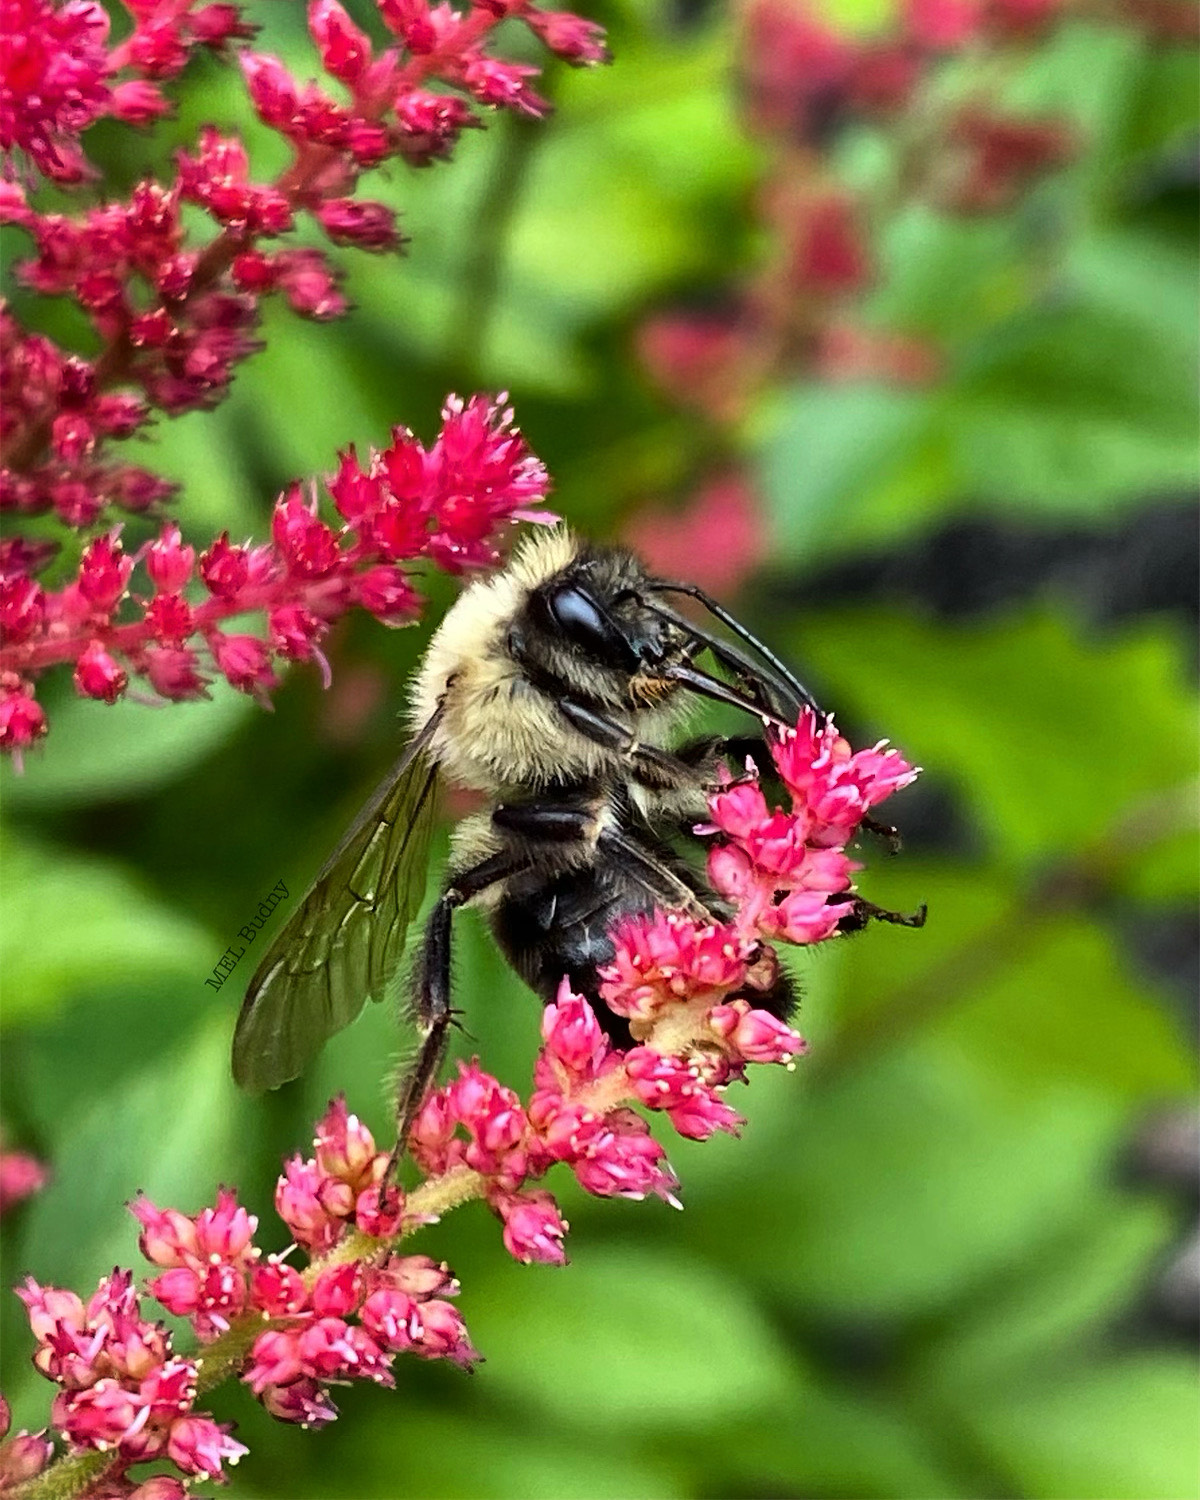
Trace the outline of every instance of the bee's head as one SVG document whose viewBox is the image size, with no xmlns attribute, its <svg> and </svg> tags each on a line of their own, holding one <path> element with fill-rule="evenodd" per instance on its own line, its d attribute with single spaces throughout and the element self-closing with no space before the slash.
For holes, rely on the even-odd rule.
<svg viewBox="0 0 1200 1500">
<path fill-rule="evenodd" d="M 801 705 L 817 708 L 812 696 L 774 655 L 721 606 L 693 585 L 672 582 L 649 575 L 634 555 L 624 549 L 592 547 L 559 530 L 531 546 L 515 560 L 514 573 L 523 590 L 522 602 L 508 625 L 507 647 L 533 685 L 549 696 L 569 694 L 590 705 L 634 713 L 666 703 L 684 690 L 740 708 L 784 728 L 794 724 Z M 689 594 L 751 649 L 701 628 L 669 607 L 668 595 Z M 696 668 L 695 658 L 707 651 L 733 682 Z"/>
<path fill-rule="evenodd" d="M 647 575 L 633 556 L 623 551 L 587 548 L 565 567 L 530 589 L 524 606 L 510 629 L 510 645 L 542 689 L 552 692 L 557 685 L 615 708 L 637 709 L 661 702 L 677 691 L 679 685 L 663 672 L 689 660 L 695 646 L 688 632 L 653 608 Z"/>
</svg>

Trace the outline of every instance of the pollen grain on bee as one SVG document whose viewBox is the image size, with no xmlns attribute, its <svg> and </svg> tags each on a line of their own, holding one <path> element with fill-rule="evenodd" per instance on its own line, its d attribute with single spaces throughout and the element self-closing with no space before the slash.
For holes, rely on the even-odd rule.
<svg viewBox="0 0 1200 1500">
<path fill-rule="evenodd" d="M 255 916 L 239 929 L 235 941 L 229 945 L 213 967 L 211 976 L 203 982 L 216 990 L 220 988 L 258 935 L 277 906 L 287 899 L 289 892 L 284 880 L 279 880 L 258 905 Z"/>
</svg>

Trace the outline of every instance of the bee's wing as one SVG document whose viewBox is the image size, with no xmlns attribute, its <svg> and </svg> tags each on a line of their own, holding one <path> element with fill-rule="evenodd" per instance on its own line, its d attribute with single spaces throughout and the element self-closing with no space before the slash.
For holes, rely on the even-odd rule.
<svg viewBox="0 0 1200 1500">
<path fill-rule="evenodd" d="M 378 1001 L 400 963 L 408 927 L 421 902 L 425 890 L 429 844 L 434 820 L 436 766 L 425 754 L 440 716 L 440 708 L 408 745 L 339 844 L 263 958 L 249 986 L 235 1030 L 232 1059 L 234 1078 L 241 1087 L 255 1092 L 276 1087 L 300 1074 L 331 1037 L 355 1019 L 368 996 Z"/>
</svg>

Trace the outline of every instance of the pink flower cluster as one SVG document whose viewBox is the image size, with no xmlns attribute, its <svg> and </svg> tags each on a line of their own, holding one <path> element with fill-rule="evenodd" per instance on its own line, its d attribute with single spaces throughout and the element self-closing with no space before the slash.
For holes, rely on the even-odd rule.
<svg viewBox="0 0 1200 1500">
<path fill-rule="evenodd" d="M 338 1098 L 318 1124 L 311 1158 L 290 1158 L 276 1188 L 276 1210 L 311 1262 L 304 1271 L 256 1246 L 257 1221 L 223 1188 L 214 1206 L 194 1216 L 135 1200 L 142 1253 L 158 1271 L 145 1288 L 167 1311 L 189 1321 L 201 1348 L 192 1358 L 175 1355 L 164 1326 L 144 1320 L 130 1272 L 114 1271 L 89 1301 L 29 1280 L 21 1291 L 38 1345 L 34 1365 L 59 1386 L 51 1421 L 72 1450 L 111 1453 L 103 1494 L 144 1500 L 176 1500 L 193 1476 L 216 1478 L 245 1451 L 224 1428 L 194 1409 L 198 1393 L 236 1372 L 274 1417 L 317 1427 L 336 1417 L 328 1386 L 362 1379 L 391 1386 L 394 1357 L 403 1352 L 471 1367 L 479 1358 L 451 1301 L 459 1289 L 444 1264 L 394 1251 L 397 1240 L 470 1198 L 483 1198 L 500 1221 L 505 1249 L 519 1261 L 563 1264 L 567 1225 L 551 1192 L 533 1185 L 556 1164 L 566 1164 L 584 1190 L 597 1196 L 675 1200 L 679 1183 L 639 1107 L 665 1114 L 679 1134 L 699 1141 L 744 1125 L 723 1094 L 752 1064 L 791 1063 L 806 1044 L 778 1015 L 780 965 L 772 942 L 824 942 L 860 910 L 845 849 L 875 807 L 918 773 L 884 743 L 855 754 L 831 723 L 805 711 L 796 728 L 771 737 L 773 770 L 790 794 L 791 810 L 769 809 L 752 768 L 711 795 L 709 875 L 730 906 L 728 921 L 702 921 L 682 912 L 657 912 L 626 922 L 614 935 L 613 961 L 601 971 L 601 996 L 628 1024 L 633 1045 L 622 1050 L 607 1037 L 592 1006 L 564 981 L 555 1003 L 546 1006 L 528 1103 L 471 1060 L 423 1100 L 405 1144 L 423 1179 L 405 1193 L 391 1179 L 392 1158 Z M 0 1447 L 0 1488 L 40 1473 L 53 1453 L 46 1436 L 22 1434 Z M 158 1476 L 139 1489 L 126 1471 L 149 1458 L 169 1460 L 185 1478 Z"/>
<path fill-rule="evenodd" d="M 237 4 L 174 0 L 126 0 L 133 31 L 110 46 L 108 13 L 94 0 L 0 0 L 0 222 L 25 232 L 33 250 L 13 263 L 13 274 L 30 292 L 71 301 L 89 323 L 96 353 L 82 354 L 31 328 L 0 302 L 0 512 L 24 517 L 50 513 L 64 528 L 92 530 L 73 582 L 54 592 L 36 582 L 59 545 L 10 530 L 0 548 L 0 749 L 20 752 L 47 728 L 31 683 L 46 665 L 70 661 L 79 693 L 113 703 L 137 675 L 162 699 L 201 695 L 208 663 L 242 690 L 261 694 L 274 683 L 273 658 L 309 659 L 334 617 L 357 606 L 390 623 L 410 616 L 416 600 L 399 563 L 421 555 L 456 570 L 491 560 L 494 529 L 542 500 L 547 480 L 499 405 L 449 402 L 438 442 L 427 452 L 404 430 L 361 471 L 350 454 L 330 487 L 345 524 L 334 532 L 295 489 L 275 507 L 272 547 L 242 547 L 217 537 L 198 560 L 204 600 L 184 597 L 196 554 L 169 522 L 149 549 L 125 555 L 117 530 L 93 534 L 116 511 L 159 519 L 174 487 L 149 469 L 120 457 L 120 444 L 145 433 L 155 417 L 214 407 L 225 395 L 240 363 L 256 350 L 262 298 L 275 294 L 308 318 L 333 318 L 347 311 L 331 252 L 288 240 L 309 221 L 331 245 L 386 252 L 401 243 L 392 208 L 356 195 L 362 174 L 394 160 L 420 165 L 448 156 L 462 129 L 481 125 L 480 106 L 540 116 L 547 106 L 532 87 L 539 69 L 489 51 L 497 26 L 518 19 L 552 52 L 579 66 L 605 59 L 601 28 L 568 13 L 542 10 L 528 0 L 481 0 L 465 13 L 427 0 L 378 0 L 374 39 L 335 0 L 309 0 L 306 18 L 323 81 L 299 82 L 276 57 L 245 48 L 252 31 Z M 101 116 L 146 126 L 170 110 L 166 87 L 200 48 L 227 54 L 236 48 L 251 110 L 286 143 L 291 160 L 272 180 L 259 179 L 240 135 L 207 126 L 175 156 L 173 173 L 74 212 L 41 207 L 39 173 L 68 188 L 89 180 L 80 136 Z M 267 613 L 265 632 L 226 635 L 221 623 L 250 609 Z M 130 597 L 130 571 L 144 559 L 149 587 Z"/>
<path fill-rule="evenodd" d="M 174 523 L 164 523 L 156 540 L 129 556 L 116 527 L 85 546 L 75 579 L 60 590 L 45 590 L 32 575 L 45 560 L 44 551 L 12 540 L 0 545 L 0 748 L 20 752 L 46 732 L 46 715 L 33 695 L 33 679 L 53 663 L 72 663 L 78 693 L 113 704 L 137 675 L 161 699 L 181 700 L 205 695 L 207 667 L 242 691 L 262 696 L 277 684 L 275 662 L 317 660 L 328 673 L 319 645 L 335 619 L 357 606 L 389 625 L 413 619 L 421 604 L 405 566 L 422 557 L 453 571 L 493 561 L 496 531 L 508 521 L 552 519 L 539 505 L 549 488 L 547 474 L 512 423 L 512 409 L 478 395 L 466 402 L 451 396 L 443 409 L 441 433 L 428 450 L 408 429 L 395 428 L 388 448 L 371 452 L 365 465 L 348 449 L 327 485 L 341 523 L 331 526 L 318 516 L 316 501 L 294 486 L 276 501 L 270 545 L 237 545 L 224 532 L 198 557 Z M 252 613 L 263 619 L 257 631 L 228 632 L 229 620 Z M 135 564 L 145 576 L 137 589 Z"/>
<path fill-rule="evenodd" d="M 729 922 L 704 922 L 677 910 L 630 919 L 613 933 L 615 956 L 601 972 L 601 996 L 612 1011 L 628 1020 L 635 1045 L 625 1052 L 612 1046 L 587 1001 L 564 986 L 543 1017 L 543 1041 L 528 1105 L 474 1062 L 459 1065 L 459 1077 L 428 1096 L 412 1128 L 408 1148 L 430 1177 L 465 1169 L 484 1178 L 483 1194 L 504 1225 L 504 1244 L 517 1259 L 562 1262 L 565 1224 L 551 1195 L 526 1186 L 560 1162 L 569 1166 L 584 1189 L 599 1196 L 660 1197 L 672 1202 L 678 1184 L 646 1122 L 629 1104 L 665 1112 L 680 1135 L 699 1140 L 745 1123 L 724 1101 L 724 1089 L 753 1063 L 788 1063 L 806 1047 L 800 1036 L 761 1004 L 779 981 L 779 964 L 772 942 L 811 944 L 829 939 L 859 908 L 851 889 L 855 865 L 844 850 L 874 806 L 913 780 L 917 772 L 897 751 L 882 744 L 854 754 L 831 722 L 804 710 L 796 729 L 773 736 L 770 747 L 775 770 L 791 797 L 791 810 L 770 809 L 754 773 L 710 797 L 712 823 L 701 830 L 723 836 L 709 853 L 709 880 L 733 909 Z"/>
<path fill-rule="evenodd" d="M 122 1466 L 166 1458 L 187 1476 L 220 1477 L 225 1464 L 235 1462 L 247 1451 L 207 1414 L 195 1412 L 197 1369 L 195 1361 L 176 1356 L 164 1325 L 145 1321 L 131 1272 L 117 1270 L 103 1280 L 86 1304 L 73 1292 L 40 1286 L 31 1276 L 16 1293 L 25 1304 L 37 1344 L 34 1367 L 60 1387 L 51 1409 L 51 1423 L 74 1450 L 114 1451 Z"/>
<path fill-rule="evenodd" d="M 849 891 L 857 866 L 844 851 L 873 807 L 915 779 L 918 771 L 885 742 L 854 754 L 829 717 L 822 724 L 811 710 L 804 709 L 796 729 L 773 734 L 770 747 L 775 768 L 792 801 L 791 810 L 770 809 L 755 776 L 731 784 L 709 799 L 713 822 L 701 831 L 724 836 L 708 855 L 708 878 L 715 889 L 736 905 L 735 931 L 740 935 L 754 930 L 765 939 L 807 944 L 828 939 L 855 909 L 854 901 L 830 901 L 832 895 Z"/>
<path fill-rule="evenodd" d="M 170 110 L 159 84 L 181 72 L 194 48 L 220 50 L 230 41 L 252 35 L 236 4 L 127 0 L 134 29 L 120 46 L 108 48 L 110 18 L 98 0 L 4 0 L 0 7 L 0 154 L 10 159 L 19 152 L 40 172 L 62 185 L 79 184 L 91 171 L 78 140 L 83 131 L 104 115 L 134 125 L 146 125 Z"/>
<path fill-rule="evenodd" d="M 768 252 L 720 304 L 701 313 L 665 309 L 639 331 L 639 356 L 670 398 L 721 422 L 740 421 L 757 392 L 773 380 L 802 374 L 833 381 L 873 379 L 919 386 L 939 377 L 943 351 L 910 331 L 867 324 L 859 305 L 878 284 L 881 271 L 875 248 L 881 227 L 897 212 L 919 202 L 953 217 L 995 215 L 1013 209 L 1042 178 L 1074 161 L 1085 143 L 1064 114 L 1017 114 L 996 80 L 1007 75 L 998 61 L 1016 68 L 1069 17 L 1128 26 L 1165 42 L 1195 39 L 1196 8 L 1159 0 L 903 0 L 885 30 L 868 34 L 843 32 L 808 0 L 752 0 L 743 10 L 740 100 L 749 128 L 774 147 L 774 162 L 758 201 Z M 867 192 L 848 184 L 836 151 L 849 130 L 865 128 L 887 137 L 892 170 Z M 979 72 L 976 86 L 939 92 L 939 75 L 948 67 Z"/>
<path fill-rule="evenodd" d="M 114 1270 L 86 1304 L 74 1293 L 38 1285 L 31 1277 L 19 1291 L 37 1341 L 34 1366 L 59 1386 L 50 1421 L 71 1450 L 111 1453 L 104 1495 L 163 1500 L 185 1493 L 181 1480 L 161 1492 L 139 1487 L 126 1470 L 148 1460 L 167 1460 L 186 1477 L 217 1478 L 247 1450 L 195 1405 L 207 1364 L 220 1355 L 222 1337 L 236 1342 L 225 1358 L 274 1417 L 307 1426 L 322 1426 L 337 1416 L 328 1385 L 363 1379 L 391 1386 L 391 1366 L 400 1351 L 471 1367 L 477 1358 L 459 1314 L 448 1301 L 459 1289 L 446 1267 L 421 1256 L 378 1256 L 315 1264 L 303 1275 L 282 1256 L 264 1255 L 254 1242 L 258 1221 L 222 1189 L 214 1206 L 192 1217 L 139 1198 L 130 1207 L 142 1226 L 139 1248 L 160 1273 L 149 1280 L 145 1291 L 170 1313 L 189 1320 L 202 1349 L 190 1359 L 176 1355 L 164 1325 L 145 1320 L 131 1272 Z M 329 1249 L 354 1228 L 378 1238 L 399 1233 L 403 1195 L 383 1182 L 389 1155 L 376 1151 L 370 1134 L 338 1099 L 318 1125 L 315 1158 L 289 1162 L 276 1199 L 287 1227 L 309 1252 Z M 54 1446 L 45 1435 L 22 1434 L 0 1448 L 0 1490 L 39 1473 L 52 1456 Z"/>
<path fill-rule="evenodd" d="M 601 29 L 570 14 L 542 11 L 527 0 L 488 0 L 466 14 L 421 0 L 378 0 L 382 48 L 354 24 L 337 0 L 310 0 L 307 19 L 315 50 L 334 90 L 294 80 L 277 57 L 246 50 L 239 54 L 251 108 L 289 145 L 292 161 L 272 182 L 256 182 L 241 138 L 205 126 L 193 150 L 177 152 L 174 181 L 143 180 L 124 203 L 113 199 L 75 215 L 41 212 L 16 181 L 0 182 L 0 220 L 25 229 L 36 253 L 15 266 L 16 277 L 38 293 L 71 298 L 93 324 L 102 352 L 89 360 L 21 328 L 10 314 L 0 326 L 0 387 L 6 412 L 0 426 L 0 507 L 28 511 L 52 508 L 71 526 L 87 525 L 108 504 L 138 509 L 162 497 L 164 486 L 134 467 L 104 463 L 103 448 L 144 428 L 155 410 L 171 414 L 213 405 L 225 394 L 237 364 L 254 350 L 260 299 L 279 292 L 300 315 L 329 319 L 347 310 L 327 254 L 308 247 L 265 248 L 309 217 L 332 244 L 380 252 L 400 244 L 393 211 L 382 203 L 354 197 L 361 173 L 397 158 L 419 165 L 449 154 L 463 128 L 482 124 L 473 103 L 540 116 L 546 107 L 530 85 L 538 68 L 497 58 L 485 50 L 493 29 L 508 17 L 521 19 L 551 50 L 579 65 L 604 59 Z M 222 48 L 251 34 L 236 5 L 174 0 L 126 0 L 136 25 L 130 38 L 109 51 L 107 14 L 94 0 L 2 0 L 0 52 L 0 153 L 25 152 L 40 170 L 69 183 L 86 175 L 79 134 L 103 113 L 143 125 L 169 111 L 160 84 L 180 73 L 195 47 Z M 207 237 L 188 230 L 184 205 L 199 207 L 210 225 Z"/>
</svg>

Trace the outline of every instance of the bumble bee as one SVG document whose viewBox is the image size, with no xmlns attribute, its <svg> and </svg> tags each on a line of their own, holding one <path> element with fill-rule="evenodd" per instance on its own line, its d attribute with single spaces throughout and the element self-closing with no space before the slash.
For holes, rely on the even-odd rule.
<svg viewBox="0 0 1200 1500">
<path fill-rule="evenodd" d="M 725 741 L 708 738 L 670 747 L 693 694 L 735 706 L 763 723 L 790 728 L 813 696 L 771 652 L 700 588 L 651 576 L 630 551 L 586 544 L 561 527 L 526 538 L 505 570 L 469 585 L 433 636 L 411 693 L 411 740 L 264 956 L 249 986 L 233 1043 L 233 1076 L 248 1090 L 274 1088 L 298 1075 L 331 1036 L 354 1020 L 368 997 L 379 1000 L 399 966 L 408 928 L 423 897 L 438 775 L 486 795 L 487 811 L 467 818 L 456 831 L 448 878 L 428 919 L 414 973 L 413 1002 L 423 1044 L 400 1092 L 401 1135 L 441 1060 L 451 1017 L 450 958 L 452 914 L 469 901 L 485 907 L 499 945 L 515 970 L 547 1002 L 564 978 L 591 1000 L 613 1035 L 621 1040 L 625 1023 L 598 1002 L 598 969 L 614 956 L 610 930 L 625 916 L 684 906 L 707 920 L 720 913 L 670 839 L 703 819 Z M 670 595 L 691 595 L 732 632 L 738 642 L 702 629 L 670 606 Z M 793 1000 L 783 973 L 754 1003 L 786 1016 Z M 725 677 L 703 670 L 696 662 L 706 652 Z"/>
</svg>

